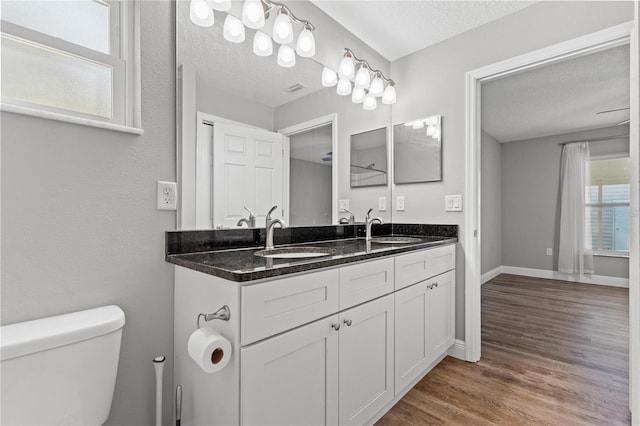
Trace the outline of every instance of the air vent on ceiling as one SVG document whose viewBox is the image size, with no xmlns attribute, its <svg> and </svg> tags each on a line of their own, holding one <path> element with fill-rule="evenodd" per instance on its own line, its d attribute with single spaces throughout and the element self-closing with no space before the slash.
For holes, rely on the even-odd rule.
<svg viewBox="0 0 640 426">
<path fill-rule="evenodd" d="M 287 88 L 283 89 L 285 91 L 291 93 L 298 91 L 307 87 L 306 85 L 300 82 L 298 82 Z"/>
</svg>

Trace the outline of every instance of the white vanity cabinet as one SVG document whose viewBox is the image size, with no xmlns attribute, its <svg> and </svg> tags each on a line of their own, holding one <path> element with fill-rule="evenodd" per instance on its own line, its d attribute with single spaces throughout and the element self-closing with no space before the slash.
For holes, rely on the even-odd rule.
<svg viewBox="0 0 640 426">
<path fill-rule="evenodd" d="M 454 245 L 449 245 L 299 274 L 242 283 L 235 282 L 176 266 L 175 343 L 175 384 L 183 387 L 182 423 L 186 426 L 197 424 L 222 425 L 355 425 L 371 424 L 392 406 L 407 390 L 407 386 L 426 373 L 453 343 L 454 322 L 455 274 L 451 261 Z M 231 318 L 228 322 L 216 320 L 201 325 L 213 328 L 229 340 L 233 348 L 232 360 L 220 373 L 206 374 L 194 364 L 186 352 L 186 342 L 193 331 L 198 313 L 213 311 L 223 304 L 230 306 Z"/>
</svg>

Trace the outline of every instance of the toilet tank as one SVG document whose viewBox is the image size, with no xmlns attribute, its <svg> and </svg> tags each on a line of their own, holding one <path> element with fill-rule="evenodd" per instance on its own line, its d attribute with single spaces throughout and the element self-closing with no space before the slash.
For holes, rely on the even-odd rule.
<svg viewBox="0 0 640 426">
<path fill-rule="evenodd" d="M 0 327 L 0 359 L 1 395 L 0 425 L 102 425 L 107 419 L 110 411 L 116 379 L 122 331 L 125 321 L 124 313 L 118 306 L 113 305 L 8 325 Z"/>
</svg>

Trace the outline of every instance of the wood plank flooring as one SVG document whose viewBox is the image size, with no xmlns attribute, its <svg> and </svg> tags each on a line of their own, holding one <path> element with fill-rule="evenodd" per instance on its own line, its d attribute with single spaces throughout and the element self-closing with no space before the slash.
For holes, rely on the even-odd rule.
<svg viewBox="0 0 640 426">
<path fill-rule="evenodd" d="M 442 424 L 456 425 L 629 425 L 631 420 L 629 409 L 628 382 L 628 289 L 583 284 L 502 274 L 482 286 L 482 359 L 477 363 L 468 363 L 448 356 L 422 380 L 378 422 L 377 426 Z"/>
</svg>

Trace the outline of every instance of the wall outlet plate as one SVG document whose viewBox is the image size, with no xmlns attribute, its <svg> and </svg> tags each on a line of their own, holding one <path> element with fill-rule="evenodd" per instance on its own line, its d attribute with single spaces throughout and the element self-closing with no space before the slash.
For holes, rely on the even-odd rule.
<svg viewBox="0 0 640 426">
<path fill-rule="evenodd" d="M 347 199 L 342 199 L 340 200 L 339 201 L 339 212 L 345 212 L 345 210 L 350 210 L 349 204 L 349 200 Z"/>
<path fill-rule="evenodd" d="M 157 183 L 157 210 L 177 210 L 177 186 L 175 182 L 159 181 Z"/>
<path fill-rule="evenodd" d="M 399 211 L 404 211 L 405 209 L 405 197 L 403 196 L 397 196 L 396 201 L 396 210 Z"/>
<path fill-rule="evenodd" d="M 378 211 L 381 212 L 385 211 L 387 210 L 386 203 L 386 197 L 378 197 Z"/>
</svg>

